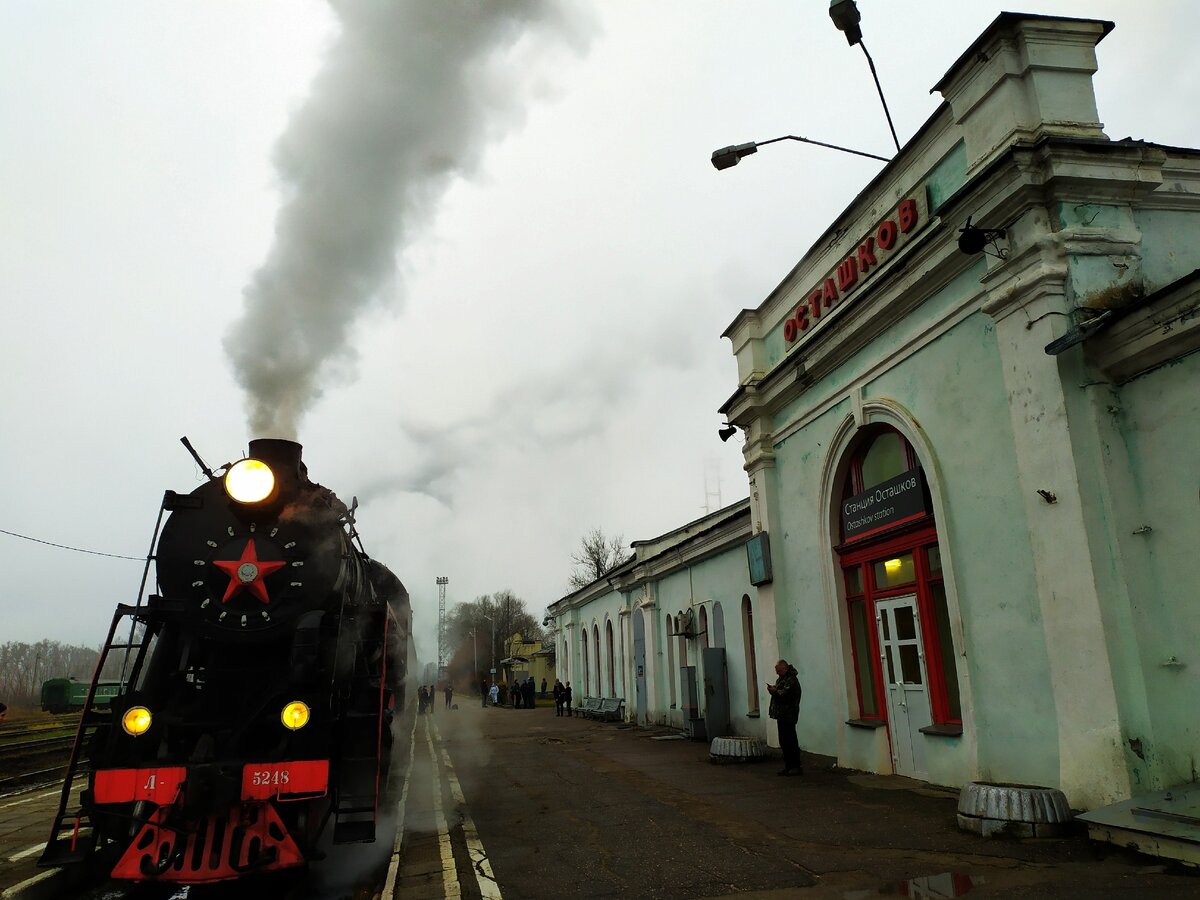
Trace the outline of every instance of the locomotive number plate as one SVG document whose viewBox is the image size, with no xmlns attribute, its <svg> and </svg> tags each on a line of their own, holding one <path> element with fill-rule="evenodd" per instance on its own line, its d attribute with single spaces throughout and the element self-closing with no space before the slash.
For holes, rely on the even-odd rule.
<svg viewBox="0 0 1200 900">
<path fill-rule="evenodd" d="M 243 769 L 241 799 L 268 799 L 276 796 L 282 799 L 297 799 L 322 795 L 326 792 L 328 784 L 329 764 L 327 760 L 303 760 L 297 761 L 246 764 Z"/>
<path fill-rule="evenodd" d="M 272 767 L 274 768 L 255 769 L 250 774 L 250 782 L 252 786 L 263 786 L 286 787 L 290 782 L 290 770 L 285 767 Z"/>
</svg>

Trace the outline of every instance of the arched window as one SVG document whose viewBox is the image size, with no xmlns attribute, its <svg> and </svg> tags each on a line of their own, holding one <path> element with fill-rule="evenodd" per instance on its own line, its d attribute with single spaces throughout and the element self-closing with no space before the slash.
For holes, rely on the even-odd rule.
<svg viewBox="0 0 1200 900">
<path fill-rule="evenodd" d="M 582 699 L 587 696 L 587 692 L 589 673 L 588 634 L 586 627 L 582 631 L 582 653 L 581 657 L 583 678 L 580 686 L 583 692 L 578 699 Z"/>
<path fill-rule="evenodd" d="M 930 719 L 938 725 L 961 725 L 961 705 L 936 525 L 919 460 L 910 442 L 901 433 L 886 425 L 869 430 L 853 449 L 841 487 L 842 510 L 838 558 L 843 575 L 852 658 L 860 718 L 887 719 L 885 684 L 900 680 L 912 684 L 927 681 Z M 876 489 L 893 490 L 897 483 L 915 485 L 902 491 L 903 500 L 880 500 Z M 888 621 L 908 629 L 910 620 L 917 628 L 903 641 L 888 632 Z M 865 528 L 861 521 L 869 515 L 873 521 Z M 881 617 L 879 603 L 889 608 Z M 885 673 L 881 653 L 890 667 Z"/>
<path fill-rule="evenodd" d="M 595 651 L 595 656 L 596 662 L 594 683 L 595 691 L 594 696 L 598 697 L 602 695 L 601 682 L 602 672 L 599 629 L 597 625 L 593 625 L 593 640 Z"/>
<path fill-rule="evenodd" d="M 748 595 L 743 595 L 742 602 L 742 623 L 745 649 L 747 689 L 749 712 L 756 714 L 759 710 L 759 698 L 752 605 Z"/>
<path fill-rule="evenodd" d="M 618 669 L 620 676 L 620 696 L 628 696 L 626 684 L 626 676 L 631 666 L 629 659 L 626 641 L 626 630 L 618 624 L 618 636 L 620 652 Z M 630 621 L 632 626 L 632 618 Z"/>
<path fill-rule="evenodd" d="M 606 622 L 606 635 L 608 670 L 608 697 L 616 697 L 615 676 L 615 658 L 613 629 L 611 620 Z"/>
<path fill-rule="evenodd" d="M 719 601 L 715 601 L 713 605 L 712 627 L 713 633 L 712 645 L 718 647 L 726 647 L 724 619 L 722 607 Z"/>
<path fill-rule="evenodd" d="M 664 618 L 664 641 L 666 645 L 667 657 L 666 681 L 668 685 L 671 708 L 675 708 L 677 704 L 676 697 L 674 647 L 674 640 L 671 636 L 674 630 L 672 617 L 668 614 Z"/>
<path fill-rule="evenodd" d="M 699 613 L 699 636 L 701 640 L 701 648 L 707 648 L 710 646 L 709 639 L 709 626 L 707 610 L 701 605 Z"/>
</svg>

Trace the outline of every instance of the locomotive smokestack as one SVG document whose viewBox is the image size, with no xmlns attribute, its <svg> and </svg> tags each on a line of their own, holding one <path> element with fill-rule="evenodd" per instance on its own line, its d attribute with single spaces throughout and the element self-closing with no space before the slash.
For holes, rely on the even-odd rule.
<svg viewBox="0 0 1200 900">
<path fill-rule="evenodd" d="M 302 445 L 290 440 L 271 438 L 250 440 L 249 447 L 249 456 L 268 464 L 282 484 L 291 485 L 304 481 L 307 477 L 302 461 Z"/>
</svg>

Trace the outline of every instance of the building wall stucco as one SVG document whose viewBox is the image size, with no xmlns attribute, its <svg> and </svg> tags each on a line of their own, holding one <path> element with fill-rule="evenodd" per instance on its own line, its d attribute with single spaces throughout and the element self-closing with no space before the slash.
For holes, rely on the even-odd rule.
<svg viewBox="0 0 1200 900">
<path fill-rule="evenodd" d="M 1200 606 L 1196 602 L 1196 561 L 1200 475 L 1197 450 L 1200 441 L 1200 354 L 1193 353 L 1119 387 L 1114 418 L 1121 440 L 1113 443 L 1113 467 L 1127 469 L 1136 493 L 1135 505 L 1123 512 L 1119 533 L 1126 559 L 1130 561 L 1131 617 L 1148 716 L 1145 731 L 1127 727 L 1123 737 L 1135 783 L 1141 789 L 1156 789 L 1196 779 L 1200 763 L 1200 730 L 1194 714 L 1195 698 L 1200 695 Z"/>
</svg>

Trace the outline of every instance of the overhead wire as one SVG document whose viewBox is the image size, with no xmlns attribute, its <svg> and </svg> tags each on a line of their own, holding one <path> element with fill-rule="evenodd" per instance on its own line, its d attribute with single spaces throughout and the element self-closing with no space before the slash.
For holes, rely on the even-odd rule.
<svg viewBox="0 0 1200 900">
<path fill-rule="evenodd" d="M 0 533 L 37 543 L 61 549 L 88 554 L 120 559 L 143 561 L 144 557 L 115 554 L 75 547 L 52 542 L 36 538 L 31 536 L 10 531 L 0 528 Z"/>
</svg>

